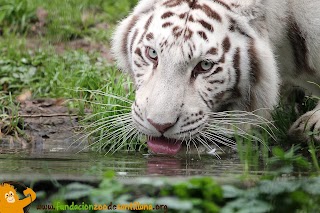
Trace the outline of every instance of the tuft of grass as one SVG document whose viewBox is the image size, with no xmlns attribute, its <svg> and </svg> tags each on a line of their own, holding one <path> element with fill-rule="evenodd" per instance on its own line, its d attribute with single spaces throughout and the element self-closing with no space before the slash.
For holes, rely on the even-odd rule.
<svg viewBox="0 0 320 213">
<path fill-rule="evenodd" d="M 299 152 L 300 148 L 299 146 L 295 146 L 293 145 L 288 151 L 284 151 L 282 148 L 278 147 L 274 147 L 272 150 L 272 155 L 273 155 L 268 161 L 269 165 L 270 163 L 270 168 L 277 168 L 272 170 L 272 175 L 276 177 L 279 176 L 286 174 L 288 175 L 293 173 L 297 173 L 297 174 L 305 172 L 310 171 L 312 166 L 308 159 L 300 153 Z"/>
<path fill-rule="evenodd" d="M 35 8 L 30 6 L 28 3 L 28 0 L 0 0 L 0 29 L 3 29 L 7 32 L 2 32 L 6 34 L 7 34 L 11 32 L 14 33 L 24 34 L 28 29 L 29 31 L 30 23 L 36 20 L 35 12 Z"/>
<path fill-rule="evenodd" d="M 18 114 L 18 107 L 14 102 L 12 97 L 11 94 L 7 95 L 6 95 L 1 92 L 0 93 L 0 139 L 2 138 L 2 134 L 7 135 L 13 135 L 17 136 L 19 134 L 23 135 L 23 131 L 21 125 L 21 119 Z"/>
<path fill-rule="evenodd" d="M 119 150 L 135 150 L 139 147 L 143 146 L 138 139 L 139 136 L 134 128 L 131 119 L 131 106 L 133 102 L 135 93 L 132 81 L 126 74 L 119 74 L 117 70 L 114 69 L 110 71 L 110 81 L 102 88 L 98 90 L 80 90 L 79 92 L 88 94 L 86 95 L 91 97 L 86 99 L 85 103 L 90 105 L 90 109 L 92 109 L 92 114 L 85 116 L 84 120 L 85 124 L 86 137 L 91 137 L 93 141 L 91 145 L 95 150 L 105 150 L 113 152 Z"/>
<path fill-rule="evenodd" d="M 308 151 L 310 154 L 312 161 L 314 167 L 318 174 L 320 174 L 320 169 L 319 162 L 318 158 L 317 153 L 320 153 L 320 145 L 316 146 L 313 139 L 312 139 L 310 143 L 309 142 L 309 147 Z"/>
</svg>

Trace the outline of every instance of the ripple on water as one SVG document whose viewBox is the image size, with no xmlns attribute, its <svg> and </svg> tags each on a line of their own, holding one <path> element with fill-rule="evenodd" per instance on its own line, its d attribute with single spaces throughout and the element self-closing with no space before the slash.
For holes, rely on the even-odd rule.
<svg viewBox="0 0 320 213">
<path fill-rule="evenodd" d="M 109 170 L 115 170 L 118 179 L 129 179 L 135 177 L 160 177 L 164 176 L 181 178 L 195 176 L 233 177 L 242 173 L 242 167 L 238 160 L 234 154 L 227 154 L 219 159 L 213 156 L 207 155 L 202 155 L 201 158 L 197 155 L 182 155 L 176 157 L 156 155 L 144 154 L 136 152 L 121 152 L 113 154 L 107 154 L 90 151 L 84 151 L 80 152 L 64 149 L 47 150 L 31 149 L 24 149 L 5 147 L 0 147 L 0 165 L 1 179 L 20 180 L 18 179 L 31 180 L 46 180 L 51 179 L 62 180 L 72 180 L 95 181 L 101 179 L 104 173 Z"/>
</svg>

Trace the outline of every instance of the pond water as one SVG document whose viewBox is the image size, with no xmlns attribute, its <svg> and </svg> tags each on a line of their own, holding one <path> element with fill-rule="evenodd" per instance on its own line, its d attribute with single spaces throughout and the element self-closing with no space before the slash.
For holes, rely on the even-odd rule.
<svg viewBox="0 0 320 213">
<path fill-rule="evenodd" d="M 0 139 L 0 180 L 24 180 L 29 181 L 52 180 L 97 181 L 101 179 L 106 171 L 111 170 L 115 170 L 118 180 L 129 181 L 138 179 L 142 177 L 161 177 L 165 176 L 169 177 L 186 178 L 193 176 L 209 176 L 219 178 L 223 181 L 229 179 L 235 180 L 239 175 L 243 174 L 243 167 L 240 162 L 236 153 L 230 149 L 226 148 L 224 153 L 219 153 L 221 160 L 212 155 L 201 155 L 201 158 L 196 154 L 181 154 L 175 157 L 146 154 L 135 152 L 126 152 L 111 154 L 99 153 L 84 148 L 89 143 L 81 133 L 77 133 L 74 128 L 80 125 L 75 117 L 63 116 L 62 117 L 36 118 L 31 117 L 24 119 L 24 123 L 26 135 L 33 140 L 29 143 L 10 137 Z M 32 110 L 27 107 L 20 107 L 24 110 L 21 114 L 27 114 L 30 110 L 34 113 L 42 113 L 45 107 L 47 114 L 69 111 L 66 107 L 62 108 L 51 103 L 53 100 L 49 99 L 47 100 L 36 100 L 28 102 L 27 106 L 32 106 Z"/>
<path fill-rule="evenodd" d="M 226 154 L 219 159 L 213 156 L 208 156 L 202 155 L 201 158 L 197 155 L 184 155 L 176 157 L 127 152 L 123 152 L 112 154 L 107 154 L 90 151 L 85 151 L 79 152 L 61 148 L 57 149 L 48 149 L 18 148 L 0 147 L 0 180 L 24 180 L 29 181 L 52 180 L 94 181 L 100 180 L 105 172 L 109 170 L 115 170 L 118 179 L 125 181 L 129 181 L 136 177 L 158 177 L 163 176 L 183 178 L 193 176 L 211 176 L 223 179 L 229 178 L 234 179 L 242 173 L 243 166 L 240 163 L 235 154 Z"/>
</svg>

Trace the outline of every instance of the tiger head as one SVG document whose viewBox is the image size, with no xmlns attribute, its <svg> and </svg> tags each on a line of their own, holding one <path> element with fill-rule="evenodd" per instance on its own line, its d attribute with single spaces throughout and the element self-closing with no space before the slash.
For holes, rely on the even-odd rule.
<svg viewBox="0 0 320 213">
<path fill-rule="evenodd" d="M 132 108 L 132 117 L 135 125 L 138 130 L 149 137 L 148 145 L 150 149 L 157 153 L 175 154 L 180 148 L 181 142 L 198 140 L 207 145 L 206 139 L 214 139 L 219 142 L 227 140 L 221 135 L 229 131 L 223 127 L 209 130 L 213 126 L 229 123 L 222 119 L 231 112 L 251 112 L 263 108 L 271 108 L 277 103 L 279 81 L 277 68 L 268 33 L 266 29 L 265 13 L 262 6 L 257 3 L 240 5 L 239 1 L 225 0 L 141 0 L 131 14 L 119 24 L 113 38 L 112 48 L 119 67 L 132 75 L 136 89 L 136 96 Z"/>
</svg>

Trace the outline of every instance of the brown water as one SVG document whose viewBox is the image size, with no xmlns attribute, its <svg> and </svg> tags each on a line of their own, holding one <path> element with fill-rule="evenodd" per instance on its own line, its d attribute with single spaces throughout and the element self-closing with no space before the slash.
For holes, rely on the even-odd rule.
<svg viewBox="0 0 320 213">
<path fill-rule="evenodd" d="M 220 159 L 213 156 L 201 156 L 201 158 L 197 155 L 184 155 L 177 157 L 164 156 L 136 153 L 124 152 L 112 154 L 107 154 L 90 151 L 79 152 L 68 150 L 62 148 L 56 149 L 40 149 L 24 148 L 26 149 L 0 147 L 0 180 L 24 180 L 28 181 L 51 180 L 69 180 L 96 181 L 101 179 L 106 171 L 111 170 L 115 171 L 118 179 L 126 180 L 130 181 L 132 178 L 141 177 L 160 177 L 164 176 L 177 177 L 181 178 L 195 176 L 211 176 L 224 179 L 228 177 L 232 179 L 241 174 L 243 167 L 235 156 L 231 154 L 227 154 Z"/>
</svg>

